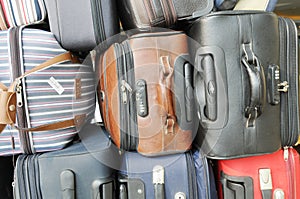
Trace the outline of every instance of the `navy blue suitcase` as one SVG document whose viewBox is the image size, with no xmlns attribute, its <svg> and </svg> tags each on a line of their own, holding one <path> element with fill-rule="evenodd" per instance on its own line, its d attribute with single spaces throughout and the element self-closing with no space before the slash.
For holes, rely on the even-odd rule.
<svg viewBox="0 0 300 199">
<path fill-rule="evenodd" d="M 126 152 L 124 153 L 122 165 L 119 173 L 118 186 L 120 196 L 119 199 L 155 199 L 204 199 L 217 198 L 217 195 L 214 178 L 212 174 L 211 166 L 203 155 L 198 151 L 194 152 L 190 151 L 185 153 L 171 155 L 151 157 L 147 157 L 135 152 Z"/>
</svg>

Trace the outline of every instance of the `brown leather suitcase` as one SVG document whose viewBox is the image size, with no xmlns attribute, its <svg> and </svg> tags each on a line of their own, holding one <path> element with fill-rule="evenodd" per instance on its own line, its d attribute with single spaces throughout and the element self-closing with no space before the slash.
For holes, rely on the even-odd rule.
<svg viewBox="0 0 300 199">
<path fill-rule="evenodd" d="M 99 69 L 99 76 L 98 95 L 101 113 L 106 128 L 109 132 L 114 142 L 119 148 L 127 151 L 136 150 L 142 154 L 147 155 L 157 155 L 183 152 L 190 148 L 196 127 L 194 105 L 192 82 L 192 67 L 188 60 L 188 51 L 187 36 L 181 32 L 173 31 L 171 32 L 143 33 L 132 36 L 121 43 L 116 43 L 109 48 L 99 59 L 97 65 Z"/>
</svg>

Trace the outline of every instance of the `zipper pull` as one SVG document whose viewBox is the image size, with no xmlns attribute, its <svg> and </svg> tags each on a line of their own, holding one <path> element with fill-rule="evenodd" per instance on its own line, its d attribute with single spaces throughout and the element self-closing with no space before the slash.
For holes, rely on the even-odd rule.
<svg viewBox="0 0 300 199">
<path fill-rule="evenodd" d="M 128 100 L 127 94 L 126 90 L 130 92 L 131 94 L 132 90 L 132 89 L 128 83 L 124 80 L 122 80 L 121 83 L 122 101 L 124 104 L 127 104 Z"/>
<path fill-rule="evenodd" d="M 284 81 L 278 84 L 278 91 L 281 92 L 287 92 L 289 87 L 289 85 L 287 81 Z"/>
<path fill-rule="evenodd" d="M 283 149 L 284 151 L 284 160 L 287 161 L 289 157 L 288 148 L 286 145 Z"/>
<path fill-rule="evenodd" d="M 22 107 L 23 105 L 22 92 L 22 88 L 21 84 L 20 86 L 21 82 L 19 79 L 17 86 L 16 84 L 16 90 L 17 104 L 18 107 Z"/>
<path fill-rule="evenodd" d="M 96 58 L 96 50 L 93 50 L 91 51 L 90 52 L 91 59 L 92 63 L 93 69 L 95 72 L 96 65 L 95 67 L 96 60 L 95 62 Z"/>
</svg>

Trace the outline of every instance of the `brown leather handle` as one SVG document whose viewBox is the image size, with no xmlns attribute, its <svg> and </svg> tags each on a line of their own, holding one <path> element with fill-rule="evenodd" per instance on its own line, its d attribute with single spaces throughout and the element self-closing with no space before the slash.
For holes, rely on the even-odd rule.
<svg viewBox="0 0 300 199">
<path fill-rule="evenodd" d="M 7 91 L 8 89 L 1 81 L 0 83 L 0 89 L 3 91 Z"/>
<path fill-rule="evenodd" d="M 174 70 L 171 66 L 169 60 L 169 56 L 161 56 L 160 59 L 160 84 L 162 95 L 163 105 L 166 109 L 166 121 L 164 121 L 166 133 L 170 133 L 168 132 L 174 133 L 174 127 L 176 120 L 176 118 L 173 103 L 173 97 L 172 90 L 171 90 L 174 72 Z"/>
<path fill-rule="evenodd" d="M 14 126 L 15 118 L 15 111 L 16 104 L 15 93 L 15 89 L 20 80 L 21 79 L 33 73 L 41 70 L 51 66 L 51 65 L 58 64 L 65 61 L 70 61 L 73 63 L 79 63 L 79 60 L 69 52 L 64 53 L 54 57 L 28 71 L 21 76 L 16 79 L 8 88 L 0 81 L 0 101 L 2 109 L 1 108 L 3 114 L 0 115 L 0 133 L 3 131 L 7 124 Z M 23 129 L 15 127 L 21 131 L 38 131 L 55 130 L 74 126 L 78 127 L 79 123 L 82 123 L 85 117 L 86 116 L 76 116 L 72 119 L 44 125 L 33 128 L 29 128 Z M 12 110 L 13 108 L 14 106 L 14 110 Z"/>
<path fill-rule="evenodd" d="M 7 30 L 8 28 L 6 22 L 5 16 L 3 12 L 2 6 L 0 3 L 0 29 L 3 30 Z"/>
<path fill-rule="evenodd" d="M 17 84 L 19 81 L 21 79 L 33 73 L 41 70 L 51 66 L 52 65 L 62 63 L 60 62 L 70 61 L 73 63 L 79 63 L 79 61 L 77 57 L 75 56 L 70 52 L 67 52 L 56 56 L 53 58 L 48 60 L 41 64 L 26 72 L 15 80 L 12 84 L 11 83 L 10 89 L 14 89 Z"/>
<path fill-rule="evenodd" d="M 63 129 L 71 127 L 76 127 L 76 129 L 79 129 L 81 125 L 82 125 L 85 120 L 85 115 L 78 115 L 71 119 L 57 122 L 43 125 L 31 128 L 22 128 L 15 126 L 14 127 L 20 131 L 24 132 L 35 131 L 46 131 Z"/>
</svg>

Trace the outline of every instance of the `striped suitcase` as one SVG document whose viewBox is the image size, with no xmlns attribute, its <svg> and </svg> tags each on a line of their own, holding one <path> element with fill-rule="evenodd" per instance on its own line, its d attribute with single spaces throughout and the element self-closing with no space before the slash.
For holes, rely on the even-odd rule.
<svg viewBox="0 0 300 199">
<path fill-rule="evenodd" d="M 41 22 L 45 19 L 46 15 L 46 9 L 43 0 L 0 0 L 0 26 L 1 30 L 4 30 L 10 27 L 18 26 L 23 25 L 37 23 Z"/>
<path fill-rule="evenodd" d="M 94 73 L 91 66 L 80 64 L 73 64 L 63 59 L 57 63 L 53 62 L 49 67 L 43 68 L 37 68 L 36 65 L 40 67 L 54 60 L 65 55 L 70 55 L 66 51 L 59 46 L 52 33 L 35 29 L 25 29 L 19 27 L 0 32 L 0 106 L 1 111 L 0 116 L 0 144 L 0 156 L 23 153 L 31 153 L 56 150 L 60 149 L 73 140 L 74 137 L 80 128 L 80 123 L 84 122 L 92 116 L 94 111 L 95 94 L 94 81 Z M 8 90 L 12 90 L 11 100 L 6 99 L 7 92 L 5 88 L 9 86 L 17 78 L 23 74 L 24 78 L 18 78 L 17 84 Z M 12 121 L 7 121 L 7 115 L 11 116 L 11 120 L 15 120 L 14 115 L 9 115 L 15 108 L 17 117 L 16 128 L 13 128 L 14 125 L 4 125 L 15 123 Z M 16 97 L 12 94 L 16 92 Z M 13 101 L 17 101 L 15 106 Z M 52 127 L 47 129 L 48 125 Z M 67 120 L 70 124 L 66 124 Z M 32 70 L 37 70 L 32 73 Z"/>
</svg>

